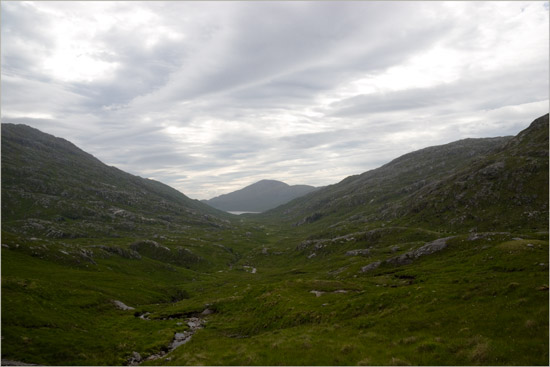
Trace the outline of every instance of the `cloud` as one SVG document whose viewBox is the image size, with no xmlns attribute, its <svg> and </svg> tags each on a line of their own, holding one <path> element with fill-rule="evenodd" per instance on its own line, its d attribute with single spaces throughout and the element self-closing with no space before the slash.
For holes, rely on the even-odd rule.
<svg viewBox="0 0 550 367">
<path fill-rule="evenodd" d="M 194 198 L 207 198 L 240 188 L 264 178 L 280 179 L 290 184 L 326 185 L 376 167 L 412 150 L 463 138 L 515 134 L 535 118 L 548 111 L 548 61 L 549 47 L 547 2 L 274 2 L 2 2 L 2 122 L 22 122 L 67 139 L 105 162 L 132 173 L 161 180 Z"/>
<path fill-rule="evenodd" d="M 443 110 L 447 112 L 450 110 L 463 111 L 468 108 L 470 111 L 489 110 L 511 105 L 517 105 L 534 101 L 542 101 L 548 99 L 548 92 L 544 90 L 547 85 L 548 69 L 539 67 L 535 68 L 512 70 L 515 76 L 510 78 L 509 69 L 505 73 L 494 72 L 472 78 L 465 78 L 446 84 L 439 84 L 432 87 L 407 89 L 382 93 L 373 93 L 355 96 L 333 103 L 331 107 L 335 110 L 331 115 L 340 117 L 361 115 L 394 111 L 408 111 L 422 109 L 429 109 L 432 113 Z"/>
<path fill-rule="evenodd" d="M 67 86 L 60 83 L 43 81 L 37 78 L 22 77 L 16 74 L 3 74 L 1 87 L 2 91 L 2 110 L 4 116 L 23 117 L 34 114 L 38 114 L 58 117 L 67 115 L 73 113 L 81 113 L 80 105 L 87 103 L 87 97 L 72 91 Z"/>
</svg>

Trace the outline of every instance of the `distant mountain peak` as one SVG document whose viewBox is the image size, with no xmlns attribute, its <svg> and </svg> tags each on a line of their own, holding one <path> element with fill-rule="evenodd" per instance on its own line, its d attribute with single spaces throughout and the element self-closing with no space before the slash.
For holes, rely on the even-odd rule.
<svg viewBox="0 0 550 367">
<path fill-rule="evenodd" d="M 315 187 L 307 185 L 289 185 L 281 181 L 269 179 L 263 179 L 236 191 L 218 196 L 209 200 L 204 200 L 205 203 L 217 209 L 228 211 L 262 212 L 276 207 L 296 198 L 316 190 Z"/>
<path fill-rule="evenodd" d="M 276 180 L 270 179 L 263 179 L 259 181 L 248 186 L 246 187 L 257 185 L 257 186 L 264 185 L 277 186 L 283 187 L 287 187 L 291 186 L 289 185 L 284 182 Z"/>
</svg>

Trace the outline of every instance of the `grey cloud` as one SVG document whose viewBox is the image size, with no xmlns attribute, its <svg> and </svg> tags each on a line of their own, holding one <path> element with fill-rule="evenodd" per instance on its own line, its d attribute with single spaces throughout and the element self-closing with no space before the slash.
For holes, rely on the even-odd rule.
<svg viewBox="0 0 550 367">
<path fill-rule="evenodd" d="M 23 76 L 30 76 L 38 78 L 45 77 L 35 72 L 36 64 L 40 62 L 40 58 L 36 58 L 36 51 L 45 52 L 47 53 L 52 46 L 54 42 L 43 30 L 49 28 L 52 21 L 48 16 L 36 10 L 32 5 L 21 2 L 2 2 L 2 22 L 1 26 L 2 32 L 2 69 L 3 73 L 15 74 Z M 29 50 L 34 50 L 34 52 L 29 52 Z"/>
<path fill-rule="evenodd" d="M 149 128 L 141 126 L 124 130 L 118 129 L 110 131 L 103 131 L 94 136 L 82 141 L 81 147 L 100 154 L 101 159 L 111 165 L 129 167 L 134 172 L 163 169 L 169 169 L 182 168 L 197 161 L 191 154 L 178 146 L 177 142 L 171 139 L 157 129 Z M 105 146 L 109 146 L 109 150 L 100 149 Z"/>
<path fill-rule="evenodd" d="M 472 110 L 480 110 L 494 109 L 508 105 L 517 105 L 533 101 L 540 101 L 548 99 L 548 93 L 546 89 L 547 83 L 541 76 L 548 75 L 548 71 L 540 68 L 533 70 L 517 70 L 514 79 L 507 74 L 498 73 L 480 76 L 469 80 L 460 80 L 453 83 L 438 85 L 433 87 L 409 89 L 399 91 L 355 96 L 332 104 L 333 111 L 328 115 L 342 117 L 347 117 L 364 115 L 375 113 L 410 110 L 428 108 L 434 111 L 440 110 L 446 113 L 455 110 L 462 110 L 466 108 Z"/>
<path fill-rule="evenodd" d="M 229 98 L 248 102 L 263 96 L 276 99 L 290 93 L 296 93 L 296 85 L 309 95 L 343 82 L 343 73 L 349 78 L 358 72 L 363 72 L 386 66 L 388 61 L 397 62 L 407 57 L 410 53 L 428 45 L 437 35 L 441 36 L 442 30 L 441 24 L 423 29 L 403 32 L 408 16 L 406 9 L 410 5 L 403 5 L 402 9 L 384 5 L 368 3 L 327 3 L 302 3 L 300 7 L 282 3 L 247 4 L 234 20 L 220 26 L 219 35 L 210 43 L 206 43 L 195 56 L 194 61 L 183 66 L 165 92 L 177 100 L 189 100 L 211 94 L 231 93 Z M 387 24 L 375 21 L 380 17 L 387 17 Z M 268 22 L 264 16 L 266 12 L 273 15 Z M 218 56 L 220 50 L 224 51 L 223 59 Z M 378 30 L 374 35 L 366 35 L 373 30 Z M 356 70 L 345 70 L 351 66 Z M 286 101 L 292 101 L 292 94 Z"/>
<path fill-rule="evenodd" d="M 229 133 L 220 135 L 214 142 L 210 143 L 208 147 L 205 147 L 203 151 L 208 154 L 214 159 L 225 161 L 236 159 L 241 159 L 252 158 L 260 152 L 266 149 L 271 145 L 269 141 L 260 137 L 260 136 L 242 132 L 244 133 Z"/>
<path fill-rule="evenodd" d="M 43 118 L 16 117 L 2 116 L 2 123 L 21 124 L 29 125 L 30 126 L 34 126 L 39 129 L 44 129 L 44 128 L 55 124 L 56 122 L 55 120 Z"/>
<path fill-rule="evenodd" d="M 40 12 L 31 4 L 19 2 L 6 2 L 2 4 L 2 28 L 5 35 L 11 39 L 15 38 L 19 40 L 30 41 L 37 44 L 41 43 L 45 46 L 51 46 L 54 41 L 48 37 L 43 31 L 44 28 L 48 28 L 52 24 L 53 20 L 45 14 Z M 37 22 L 41 26 L 37 27 Z"/>
<path fill-rule="evenodd" d="M 131 123 L 127 121 L 102 121 L 102 128 L 100 129 L 92 136 L 87 137 L 87 141 L 93 144 L 106 143 L 110 145 L 115 145 L 118 143 L 123 143 L 118 145 L 123 147 L 132 142 L 140 146 L 146 152 L 151 146 L 151 144 L 156 145 L 169 144 L 173 142 L 165 135 L 161 133 L 162 128 L 158 126 L 147 125 L 135 123 Z"/>
<path fill-rule="evenodd" d="M 296 52 L 292 47 L 301 48 L 292 44 L 293 40 L 289 40 L 288 50 L 281 46 L 277 52 L 294 59 L 294 64 L 287 67 L 285 62 L 274 61 L 267 55 L 262 53 L 261 47 L 278 48 L 264 39 L 266 46 L 260 45 L 260 49 L 247 49 L 243 47 L 240 53 L 244 56 L 253 55 L 253 60 L 231 66 L 224 66 L 213 76 L 206 75 L 207 80 L 200 80 L 201 85 L 198 90 L 193 90 L 196 81 L 190 80 L 190 84 L 185 87 L 188 93 L 178 90 L 172 95 L 184 98 L 197 98 L 203 95 L 205 102 L 204 113 L 221 118 L 244 110 L 248 113 L 255 110 L 276 109 L 294 111 L 300 107 L 311 106 L 315 103 L 315 98 L 320 94 L 359 77 L 374 73 L 379 69 L 389 67 L 405 60 L 433 44 L 444 33 L 451 28 L 450 24 L 437 23 L 418 30 L 412 30 L 401 35 L 395 29 L 383 38 L 385 42 L 364 40 L 359 35 L 354 35 L 338 44 L 334 44 L 327 38 L 325 47 L 311 49 L 310 54 Z M 277 74 L 265 69 L 264 64 L 272 68 L 276 65 Z M 210 77 L 215 85 L 209 85 Z M 203 93 L 214 93 L 207 96 Z"/>
<path fill-rule="evenodd" d="M 285 148 L 290 149 L 306 149 L 324 145 L 331 144 L 335 141 L 347 140 L 353 138 L 356 133 L 354 130 L 334 130 L 332 131 L 294 135 L 290 136 L 286 136 L 280 139 L 281 143 L 285 144 Z"/>
<path fill-rule="evenodd" d="M 195 159 L 189 156 L 170 152 L 171 153 L 165 153 L 161 151 L 153 154 L 149 154 L 145 156 L 139 156 L 129 161 L 130 164 L 138 166 L 142 165 L 151 166 L 153 165 L 158 166 L 183 166 L 195 160 Z"/>
<path fill-rule="evenodd" d="M 87 98 L 72 92 L 66 86 L 59 83 L 45 82 L 37 78 L 24 78 L 17 76 L 5 75 L 4 73 L 1 84 L 2 96 L 2 104 L 4 113 L 8 115 L 13 111 L 24 112 L 29 111 L 29 106 L 32 106 L 33 111 L 39 113 L 61 114 L 80 113 L 81 109 L 79 107 Z"/>
<path fill-rule="evenodd" d="M 474 60 L 465 62 L 454 83 L 369 95 L 360 93 L 350 98 L 339 97 L 339 88 L 366 76 L 376 76 L 436 47 L 447 47 L 465 56 L 505 40 L 522 24 L 547 27 L 547 10 L 545 24 L 520 16 L 511 20 L 492 15 L 497 7 L 515 5 L 488 3 L 478 4 L 454 3 L 465 15 L 448 8 L 444 2 L 157 2 L 41 3 L 2 2 L 2 121 L 24 122 L 68 139 L 105 162 L 142 176 L 152 176 L 183 191 L 191 197 L 206 197 L 217 187 L 228 189 L 267 177 L 316 185 L 334 183 L 347 175 L 360 173 L 423 145 L 439 144 L 474 134 L 514 134 L 544 107 L 534 102 L 548 100 L 548 37 L 539 47 L 547 52 L 544 58 L 517 54 L 517 66 L 504 65 L 498 72 L 485 72 Z M 50 55 L 58 40 L 50 25 L 70 19 L 77 25 L 80 17 L 90 20 L 95 6 L 104 8 L 111 15 L 125 19 L 85 40 L 98 47 L 85 51 L 94 59 L 118 64 L 110 77 L 84 82 L 60 82 L 39 67 L 44 57 Z M 130 21 L 132 12 L 150 12 L 151 19 L 138 27 Z M 480 29 L 483 25 L 498 34 L 487 47 Z M 189 127 L 189 136 L 167 134 L 165 127 Z M 220 131 L 201 131 L 201 124 L 215 121 Z M 41 13 L 41 5 L 55 8 L 58 15 Z M 156 36 L 157 43 L 145 47 L 148 36 Z M 343 99 L 327 107 L 326 97 Z M 52 115 L 51 119 L 29 118 L 34 114 Z M 194 139 L 194 131 L 209 136 Z M 272 136 L 264 131 L 277 131 Z"/>
</svg>

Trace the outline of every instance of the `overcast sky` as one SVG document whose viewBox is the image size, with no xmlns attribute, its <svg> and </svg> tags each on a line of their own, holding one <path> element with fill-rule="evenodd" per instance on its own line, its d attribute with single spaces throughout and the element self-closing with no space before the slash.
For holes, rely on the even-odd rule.
<svg viewBox="0 0 550 367">
<path fill-rule="evenodd" d="M 488 137 L 516 134 L 549 109 L 549 2 L 276 2 L 29 2 L 1 1 L 1 60 L 2 122 L 23 123 L 68 140 L 105 162 L 131 173 L 161 181 L 198 200 L 230 192 L 263 179 L 276 179 L 291 184 L 327 185 L 377 167 L 407 152 L 468 137 Z"/>
</svg>

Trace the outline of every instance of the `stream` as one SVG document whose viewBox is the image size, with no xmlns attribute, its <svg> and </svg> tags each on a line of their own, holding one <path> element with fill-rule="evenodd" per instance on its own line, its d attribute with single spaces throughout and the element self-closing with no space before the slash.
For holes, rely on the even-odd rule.
<svg viewBox="0 0 550 367">
<path fill-rule="evenodd" d="M 153 354 L 143 359 L 139 353 L 134 351 L 128 360 L 127 365 L 132 366 L 137 366 L 146 361 L 150 361 L 159 359 L 164 357 L 171 352 L 180 346 L 190 341 L 195 332 L 203 327 L 204 322 L 201 318 L 197 317 L 191 317 L 187 319 L 187 324 L 190 329 L 181 333 L 177 332 L 174 334 L 174 338 L 166 351 L 162 351 L 156 354 Z M 142 315 L 141 314 L 140 318 L 147 320 L 146 316 Z M 167 358 L 166 360 L 168 361 L 171 359 Z"/>
</svg>

